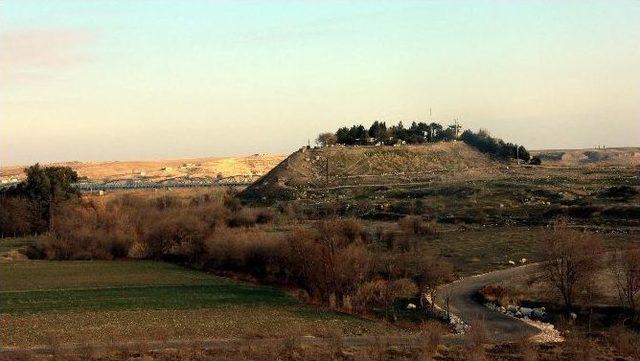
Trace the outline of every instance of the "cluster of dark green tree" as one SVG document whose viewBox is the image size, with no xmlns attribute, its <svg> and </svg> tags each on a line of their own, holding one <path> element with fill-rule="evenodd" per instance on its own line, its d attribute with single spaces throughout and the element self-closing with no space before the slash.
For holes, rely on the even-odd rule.
<svg viewBox="0 0 640 361">
<path fill-rule="evenodd" d="M 453 124 L 446 127 L 437 123 L 413 122 L 409 127 L 405 127 L 403 122 L 387 127 L 385 122 L 375 121 L 368 129 L 361 125 L 340 128 L 334 133 L 323 133 L 318 136 L 316 143 L 323 146 L 339 144 L 346 145 L 370 145 L 421 144 L 459 139 L 485 153 L 502 158 L 512 158 L 530 161 L 531 156 L 524 146 L 506 142 L 500 139 L 491 137 L 487 131 L 481 130 L 476 133 L 466 129 L 460 136 L 460 125 Z M 532 163 L 539 164 L 539 159 L 535 158 Z"/>
<path fill-rule="evenodd" d="M 488 153 L 503 158 L 509 158 L 520 159 L 526 162 L 531 161 L 531 156 L 524 146 L 506 142 L 501 139 L 495 138 L 489 135 L 490 134 L 486 131 L 482 129 L 475 133 L 469 130 L 465 130 L 460 137 L 462 141 L 484 153 Z"/>
<path fill-rule="evenodd" d="M 0 236 L 17 236 L 43 232 L 50 229 L 52 216 L 57 206 L 62 202 L 79 196 L 79 192 L 72 186 L 78 179 L 77 173 L 70 168 L 57 166 L 45 167 L 36 164 L 25 169 L 27 178 L 16 186 L 0 192 Z"/>
<path fill-rule="evenodd" d="M 341 144 L 346 145 L 363 145 L 376 144 L 393 145 L 398 143 L 419 144 L 428 142 L 432 142 L 452 140 L 456 138 L 457 130 L 456 125 L 452 125 L 446 128 L 437 123 L 427 124 L 423 122 L 418 123 L 414 122 L 408 128 L 404 126 L 403 122 L 387 127 L 386 122 L 375 121 L 368 129 L 361 125 L 355 125 L 349 128 L 343 127 L 337 130 L 336 133 L 323 133 L 317 138 L 317 143 L 323 145 Z"/>
</svg>

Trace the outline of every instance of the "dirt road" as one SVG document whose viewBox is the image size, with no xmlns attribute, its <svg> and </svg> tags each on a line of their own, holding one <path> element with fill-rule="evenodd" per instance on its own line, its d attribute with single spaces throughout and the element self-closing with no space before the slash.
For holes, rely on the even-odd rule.
<svg viewBox="0 0 640 361">
<path fill-rule="evenodd" d="M 464 322 L 471 323 L 476 320 L 483 321 L 492 341 L 497 342 L 514 341 L 524 336 L 529 337 L 539 334 L 539 330 L 519 320 L 489 309 L 477 301 L 474 296 L 479 289 L 488 284 L 496 283 L 539 270 L 539 263 L 495 271 L 480 275 L 463 278 L 457 281 L 440 287 L 437 293 L 436 303 L 445 309 L 448 297 L 450 312 L 460 317 Z"/>
</svg>

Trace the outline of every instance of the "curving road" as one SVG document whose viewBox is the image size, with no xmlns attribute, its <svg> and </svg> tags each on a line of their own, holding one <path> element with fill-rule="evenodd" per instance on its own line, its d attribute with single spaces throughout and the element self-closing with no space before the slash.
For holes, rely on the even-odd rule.
<svg viewBox="0 0 640 361">
<path fill-rule="evenodd" d="M 484 286 L 493 283 L 498 283 L 519 276 L 538 271 L 541 264 L 528 265 L 490 272 L 485 274 L 464 278 L 449 284 L 439 287 L 437 291 L 436 303 L 445 310 L 448 296 L 450 312 L 458 316 L 468 324 L 478 320 L 483 322 L 492 341 L 499 342 L 515 341 L 523 337 L 530 337 L 536 335 L 540 332 L 537 328 L 531 326 L 520 320 L 505 315 L 499 312 L 490 310 L 473 298 L 476 292 Z"/>
</svg>

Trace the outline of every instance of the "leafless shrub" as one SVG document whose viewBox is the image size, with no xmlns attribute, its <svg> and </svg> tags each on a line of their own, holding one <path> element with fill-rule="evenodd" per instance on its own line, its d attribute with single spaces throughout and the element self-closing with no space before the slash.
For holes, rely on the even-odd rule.
<svg viewBox="0 0 640 361">
<path fill-rule="evenodd" d="M 589 361 L 593 361 L 598 360 L 602 353 L 601 347 L 597 344 L 596 340 L 590 338 L 582 333 L 578 331 L 569 334 L 569 337 L 566 337 L 563 347 L 564 353 L 571 359 Z"/>
<path fill-rule="evenodd" d="M 497 304 L 502 306 L 506 306 L 510 304 L 519 304 L 521 298 L 511 290 L 501 285 L 494 284 L 490 284 L 483 287 L 478 291 L 479 295 L 482 297 L 484 302 L 489 302 Z"/>
<path fill-rule="evenodd" d="M 400 299 L 412 297 L 417 294 L 418 290 L 417 286 L 410 279 L 399 279 L 390 281 L 382 280 L 377 280 L 365 283 L 358 290 L 354 298 L 354 302 L 360 310 L 380 309 L 384 310 L 385 316 L 396 322 L 397 316 L 395 306 L 395 302 Z"/>
<path fill-rule="evenodd" d="M 538 361 L 539 358 L 538 351 L 533 343 L 529 339 L 529 338 L 525 336 L 518 339 L 517 344 L 518 351 L 522 357 L 522 361 Z"/>
<path fill-rule="evenodd" d="M 191 262 L 197 263 L 204 250 L 204 241 L 208 232 L 208 228 L 206 223 L 193 214 L 179 211 L 173 211 L 165 214 L 156 221 L 148 225 L 148 229 L 144 232 L 143 239 L 151 258 L 158 259 L 170 257 L 184 258 Z"/>
<path fill-rule="evenodd" d="M 543 265 L 548 284 L 560 294 L 567 310 L 572 310 L 577 293 L 584 287 L 601 268 L 604 251 L 600 240 L 596 235 L 584 232 L 580 232 L 569 228 L 566 223 L 561 221 L 555 225 L 553 231 L 545 238 L 542 250 L 547 261 Z"/>
<path fill-rule="evenodd" d="M 52 219 L 52 231 L 39 239 L 37 246 L 46 258 L 63 260 L 76 259 L 109 259 L 125 257 L 128 253 L 129 247 L 135 238 L 135 234 L 131 225 L 126 216 L 118 212 L 110 212 L 101 205 L 90 202 L 70 202 L 58 208 Z"/>
<path fill-rule="evenodd" d="M 433 236 L 437 235 L 436 227 L 434 222 L 426 222 L 422 216 L 409 215 L 399 220 L 398 224 L 405 234 L 415 236 Z"/>
<path fill-rule="evenodd" d="M 335 297 L 336 305 L 341 308 L 344 303 L 344 297 L 354 291 L 365 279 L 369 270 L 369 255 L 364 246 L 360 243 L 352 224 L 345 224 L 341 222 L 331 221 L 318 223 L 316 231 L 298 228 L 291 231 L 287 238 L 286 245 L 284 251 L 287 274 L 290 280 L 327 304 L 332 296 Z"/>
<path fill-rule="evenodd" d="M 618 325 L 613 327 L 605 333 L 605 339 L 607 343 L 617 351 L 620 355 L 628 357 L 634 360 L 640 360 L 640 335 L 639 333 L 628 329 L 621 325 Z"/>
<path fill-rule="evenodd" d="M 484 321 L 479 319 L 470 322 L 470 328 L 465 335 L 464 342 L 465 351 L 466 351 L 467 360 L 478 361 L 482 361 L 487 360 L 487 355 L 485 345 L 489 342 L 488 333 Z"/>
<path fill-rule="evenodd" d="M 417 335 L 418 339 L 418 346 L 416 352 L 416 360 L 432 360 L 436 354 L 439 346 L 442 342 L 442 337 L 447 331 L 443 325 L 433 322 L 425 322 L 420 325 L 420 333 Z"/>
<path fill-rule="evenodd" d="M 622 304 L 628 307 L 635 320 L 638 316 L 638 305 L 640 302 L 640 247 L 629 248 L 624 251 L 619 250 L 613 253 L 609 267 L 615 278 L 617 288 L 619 297 Z"/>
<path fill-rule="evenodd" d="M 220 228 L 205 241 L 204 260 L 206 267 L 220 270 L 237 271 L 243 271 L 258 277 L 265 277 L 277 273 L 282 259 L 281 253 L 283 245 L 280 237 L 258 230 L 242 230 L 227 228 Z"/>
</svg>

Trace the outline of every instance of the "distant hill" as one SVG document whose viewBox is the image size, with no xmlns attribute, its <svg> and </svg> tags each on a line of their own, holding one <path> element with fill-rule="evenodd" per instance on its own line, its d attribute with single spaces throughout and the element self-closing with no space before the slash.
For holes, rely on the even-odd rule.
<svg viewBox="0 0 640 361">
<path fill-rule="evenodd" d="M 292 154 L 267 174 L 245 190 L 240 197 L 246 200 L 267 201 L 304 197 L 308 190 L 383 185 L 419 183 L 467 176 L 475 178 L 489 176 L 502 172 L 506 164 L 493 159 L 462 142 L 443 142 L 421 145 L 381 146 L 338 146 L 308 149 L 304 148 Z"/>
<path fill-rule="evenodd" d="M 284 155 L 274 155 L 256 154 L 251 156 L 233 157 L 217 157 L 148 161 L 121 161 L 99 162 L 71 162 L 53 163 L 57 165 L 69 166 L 78 172 L 79 176 L 95 181 L 101 181 L 105 182 L 130 179 L 143 179 L 151 181 L 161 181 L 170 179 L 193 178 L 240 177 L 253 178 L 264 175 L 284 159 Z M 20 179 L 24 177 L 23 166 L 0 167 L 0 179 L 7 179 L 15 178 Z"/>
<path fill-rule="evenodd" d="M 640 147 L 627 147 L 625 148 L 589 149 L 539 150 L 531 151 L 531 155 L 536 155 L 540 157 L 544 164 L 567 166 L 587 166 L 592 165 L 597 166 L 601 165 L 618 166 L 640 166 Z"/>
</svg>

